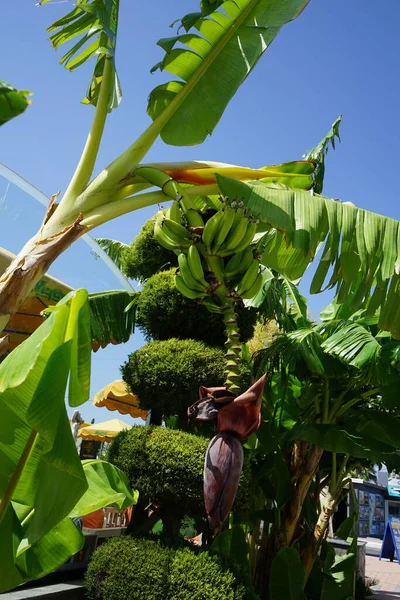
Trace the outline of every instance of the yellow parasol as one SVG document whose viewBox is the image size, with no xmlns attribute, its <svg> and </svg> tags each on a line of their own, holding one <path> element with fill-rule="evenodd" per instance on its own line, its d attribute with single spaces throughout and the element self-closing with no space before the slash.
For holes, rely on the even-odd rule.
<svg viewBox="0 0 400 600">
<path fill-rule="evenodd" d="M 115 438 L 117 434 L 124 430 L 128 430 L 132 427 L 119 419 L 114 419 L 100 423 L 89 425 L 85 427 L 79 428 L 78 437 L 94 441 L 107 442 L 111 442 L 113 438 Z"/>
<path fill-rule="evenodd" d="M 133 394 L 127 391 L 126 383 L 122 380 L 117 380 L 107 385 L 107 386 L 97 393 L 93 401 L 93 405 L 97 407 L 105 407 L 111 411 L 117 411 L 121 414 L 125 415 L 128 414 L 134 418 L 140 418 L 145 421 L 147 417 L 147 411 L 139 408 L 139 398 Z"/>
<path fill-rule="evenodd" d="M 3 332 L 7 339 L 7 350 L 11 351 L 31 335 L 43 322 L 42 311 L 49 306 L 58 303 L 72 288 L 50 276 L 45 275 L 45 277 L 37 283 L 35 287 L 19 309 L 17 313 L 11 318 Z M 11 253 L 0 247 L 0 275 L 5 271 L 15 256 Z"/>
</svg>

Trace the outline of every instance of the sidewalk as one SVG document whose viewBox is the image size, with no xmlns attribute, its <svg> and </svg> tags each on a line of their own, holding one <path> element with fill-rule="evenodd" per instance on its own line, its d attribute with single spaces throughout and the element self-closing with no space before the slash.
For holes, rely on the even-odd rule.
<svg viewBox="0 0 400 600">
<path fill-rule="evenodd" d="M 371 579 L 378 580 L 378 583 L 372 587 L 375 593 L 371 598 L 374 600 L 400 600 L 400 565 L 395 561 L 391 562 L 385 558 L 379 561 L 378 557 L 366 555 L 366 576 Z"/>
</svg>

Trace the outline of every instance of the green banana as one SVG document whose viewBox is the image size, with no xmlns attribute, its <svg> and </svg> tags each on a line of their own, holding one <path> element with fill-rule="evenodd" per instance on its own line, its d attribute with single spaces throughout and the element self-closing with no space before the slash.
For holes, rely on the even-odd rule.
<svg viewBox="0 0 400 600">
<path fill-rule="evenodd" d="M 236 214 L 234 208 L 230 207 L 226 207 L 223 212 L 223 216 L 220 222 L 220 225 L 214 239 L 213 252 L 216 253 L 220 247 L 225 241 L 234 223 Z"/>
<path fill-rule="evenodd" d="M 189 248 L 187 258 L 188 265 L 191 273 L 195 279 L 203 285 L 208 286 L 208 285 L 204 278 L 204 273 L 199 252 L 193 243 Z"/>
<path fill-rule="evenodd" d="M 224 273 L 227 280 L 231 279 L 243 272 L 247 271 L 251 264 L 254 257 L 251 248 L 247 247 L 246 249 L 241 252 L 234 254 L 230 259 L 224 269 Z"/>
<path fill-rule="evenodd" d="M 175 274 L 175 284 L 179 292 L 186 297 L 190 299 L 198 299 L 203 298 L 207 295 L 196 290 L 194 290 L 188 287 L 180 274 Z"/>
<path fill-rule="evenodd" d="M 243 216 L 239 220 L 236 225 L 234 224 L 230 231 L 224 244 L 223 243 L 220 249 L 222 254 L 228 255 L 233 252 L 237 252 L 237 248 L 243 239 L 246 234 L 249 222 L 247 218 Z"/>
<path fill-rule="evenodd" d="M 252 263 L 242 278 L 237 287 L 237 292 L 240 296 L 250 288 L 252 287 L 256 279 L 259 272 L 259 262 L 255 259 L 253 259 Z"/>
<path fill-rule="evenodd" d="M 189 227 L 204 227 L 204 222 L 202 217 L 197 209 L 196 209 L 191 208 L 187 209 L 185 213 Z"/>
<path fill-rule="evenodd" d="M 252 286 L 247 290 L 241 293 L 240 295 L 242 299 L 250 299 L 254 297 L 260 291 L 262 284 L 263 279 L 262 276 L 261 272 L 259 272 Z"/>
<path fill-rule="evenodd" d="M 163 247 L 169 250 L 176 251 L 177 245 L 175 241 L 168 237 L 157 220 L 154 227 L 154 237 L 159 244 Z"/>
<path fill-rule="evenodd" d="M 175 236 L 177 236 L 185 240 L 190 240 L 190 234 L 184 226 L 169 218 L 166 218 L 162 221 L 161 226 L 166 229 L 167 234 L 171 237 L 169 231 L 173 232 Z"/>
<path fill-rule="evenodd" d="M 219 211 L 215 214 L 206 222 L 202 236 L 202 240 L 208 250 L 211 251 L 212 245 L 215 237 L 219 228 L 221 221 L 223 217 L 223 211 Z"/>
<path fill-rule="evenodd" d="M 204 285 L 202 284 L 194 278 L 189 267 L 188 261 L 185 254 L 181 253 L 178 257 L 178 263 L 181 277 L 188 288 L 198 291 L 203 292 L 207 289 L 208 285 L 206 284 Z"/>
<path fill-rule="evenodd" d="M 166 214 L 167 217 L 179 224 L 181 224 L 181 212 L 178 201 L 173 201 Z"/>
<path fill-rule="evenodd" d="M 238 244 L 234 250 L 235 252 L 239 252 L 242 251 L 251 244 L 252 241 L 256 232 L 257 225 L 256 222 L 253 222 L 249 221 L 248 224 L 246 232 L 239 244 Z"/>
</svg>

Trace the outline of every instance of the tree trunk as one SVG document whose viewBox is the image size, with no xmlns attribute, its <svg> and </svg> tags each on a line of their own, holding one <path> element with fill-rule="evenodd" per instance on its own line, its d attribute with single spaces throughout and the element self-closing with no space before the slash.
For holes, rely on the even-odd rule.
<svg viewBox="0 0 400 600">
<path fill-rule="evenodd" d="M 319 552 L 322 543 L 327 535 L 332 514 L 334 513 L 339 497 L 333 497 L 328 490 L 323 501 L 323 506 L 313 532 L 310 536 L 302 553 L 302 561 L 305 573 L 304 585 L 306 585 L 314 564 Z"/>
<path fill-rule="evenodd" d="M 9 320 L 18 310 L 36 284 L 40 280 L 57 257 L 85 232 L 85 228 L 80 225 L 81 216 L 73 224 L 66 227 L 60 232 L 45 238 L 40 238 L 40 232 L 30 240 L 26 244 L 7 269 L 0 277 L 0 332 L 4 330 Z M 46 218 L 51 210 L 50 206 Z"/>
</svg>

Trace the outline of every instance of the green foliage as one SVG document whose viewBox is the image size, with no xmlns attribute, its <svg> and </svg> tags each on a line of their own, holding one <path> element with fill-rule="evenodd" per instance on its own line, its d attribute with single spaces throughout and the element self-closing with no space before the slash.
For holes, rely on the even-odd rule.
<svg viewBox="0 0 400 600">
<path fill-rule="evenodd" d="M 205 551 L 197 552 L 187 548 L 170 548 L 152 539 L 114 538 L 96 550 L 93 556 L 86 575 L 86 586 L 89 600 L 143 600 L 240 600 L 246 598 L 246 590 L 240 580 L 240 576 L 236 576 L 233 571 L 226 569 L 218 558 Z"/>
<path fill-rule="evenodd" d="M 190 338 L 204 342 L 212 346 L 223 346 L 226 340 L 224 323 L 222 315 L 210 312 L 207 308 L 198 302 L 189 300 L 178 291 L 174 282 L 174 269 L 160 272 L 152 276 L 145 284 L 139 298 L 137 314 L 137 324 L 144 332 L 149 339 L 164 340 L 178 336 L 182 339 Z M 247 341 L 253 334 L 257 313 L 255 309 L 243 309 L 238 309 L 238 324 L 242 342 Z"/>
<path fill-rule="evenodd" d="M 178 504 L 182 514 L 203 512 L 203 473 L 204 457 L 209 441 L 205 438 L 177 430 L 173 430 L 163 427 L 149 427 L 137 426 L 128 431 L 121 432 L 112 443 L 108 451 L 107 459 L 113 464 L 121 469 L 129 478 L 131 482 L 143 497 L 151 497 L 156 504 L 173 506 Z"/>
<path fill-rule="evenodd" d="M 68 517 L 86 514 L 101 500 L 103 506 L 111 502 L 120 506 L 135 502 L 126 476 L 110 465 L 97 461 L 88 461 L 81 465 L 75 446 L 65 406 L 67 387 L 71 406 L 76 406 L 87 400 L 89 393 L 91 339 L 88 295 L 84 289 L 69 293 L 56 307 L 49 308 L 50 316 L 28 339 L 7 356 L 0 366 L 0 421 L 2 428 L 0 439 L 0 538 L 0 592 L 4 592 L 23 583 L 43 576 L 60 566 L 83 546 L 83 536 Z"/>
<path fill-rule="evenodd" d="M 133 487 L 144 497 L 150 496 L 156 504 L 172 507 L 183 515 L 188 514 L 196 515 L 204 512 L 203 483 L 204 459 L 209 440 L 202 437 L 177 430 L 173 430 L 163 427 L 147 427 L 139 426 L 120 433 L 111 444 L 106 458 L 125 473 L 129 478 Z M 247 504 L 250 493 L 250 471 L 249 462 L 246 458 L 234 507 L 243 509 Z"/>
<path fill-rule="evenodd" d="M 355 206 L 301 190 L 289 190 L 283 187 L 268 185 L 262 182 L 241 182 L 217 174 L 217 180 L 222 194 L 231 197 L 241 197 L 251 214 L 270 226 L 265 235 L 265 249 L 260 262 L 293 280 L 299 279 L 313 260 L 320 244 L 325 243 L 310 288 L 310 293 L 318 293 L 327 288 L 335 288 L 337 301 L 347 313 L 339 315 L 345 319 L 361 308 L 366 308 L 369 315 L 374 315 L 380 307 L 379 328 L 390 331 L 393 337 L 400 339 L 400 279 L 398 258 L 400 254 L 400 223 L 396 220 L 366 211 Z M 298 220 L 299 213 L 303 217 Z M 325 281 L 330 274 L 329 281 Z"/>
<path fill-rule="evenodd" d="M 325 173 L 325 157 L 327 154 L 330 146 L 335 150 L 335 137 L 341 142 L 339 130 L 342 118 L 341 114 L 335 121 L 327 134 L 319 143 L 302 157 L 306 160 L 315 160 L 317 164 L 314 174 L 314 184 L 313 189 L 315 193 L 321 194 L 323 190 L 324 177 Z"/>
<path fill-rule="evenodd" d="M 27 97 L 31 93 L 24 90 L 19 91 L 5 81 L 0 79 L 0 126 L 7 122 L 9 120 L 19 115 L 25 111 L 29 103 Z"/>
<path fill-rule="evenodd" d="M 272 562 L 270 577 L 270 596 L 271 600 L 307 600 L 303 591 L 304 571 L 298 551 L 292 547 L 284 547 L 275 556 Z"/>
<path fill-rule="evenodd" d="M 134 331 L 136 319 L 136 309 L 139 296 L 139 292 L 129 292 L 125 290 L 112 290 L 110 291 L 97 293 L 89 295 L 90 320 L 92 341 L 92 346 L 96 351 L 100 346 L 104 347 L 111 343 L 116 344 L 127 342 Z"/>
<path fill-rule="evenodd" d="M 203 342 L 192 340 L 181 340 L 172 338 L 164 341 L 154 341 L 147 344 L 130 355 L 128 361 L 121 367 L 123 378 L 129 386 L 132 392 L 140 398 L 140 406 L 144 409 L 154 409 L 165 416 L 177 414 L 184 415 L 188 406 L 197 401 L 199 385 L 212 386 L 219 386 L 223 384 L 224 380 L 225 358 L 222 350 L 206 346 Z"/>
<path fill-rule="evenodd" d="M 137 236 L 129 247 L 124 250 L 121 261 L 122 265 L 122 269 L 126 276 L 142 282 L 149 278 L 163 268 L 168 268 L 178 265 L 177 257 L 174 253 L 163 248 L 154 238 L 154 219 L 149 219 L 143 226 Z"/>
</svg>

